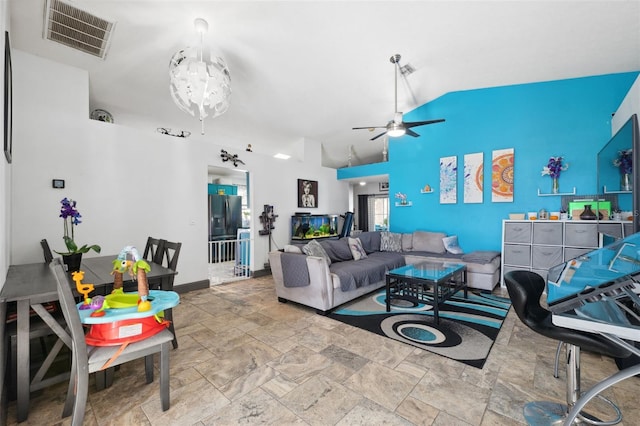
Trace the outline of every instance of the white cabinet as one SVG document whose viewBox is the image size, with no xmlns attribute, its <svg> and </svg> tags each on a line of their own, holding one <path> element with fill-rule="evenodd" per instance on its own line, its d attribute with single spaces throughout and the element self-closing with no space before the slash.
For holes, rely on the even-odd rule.
<svg viewBox="0 0 640 426">
<path fill-rule="evenodd" d="M 523 269 L 536 272 L 546 280 L 548 269 L 554 266 L 594 250 L 601 246 L 601 239 L 599 231 L 621 238 L 631 233 L 631 222 L 625 221 L 587 222 L 583 221 L 531 220 L 503 220 L 502 239 L 502 275 L 512 270 L 519 270 Z M 504 277 L 500 283 L 504 288 Z"/>
</svg>

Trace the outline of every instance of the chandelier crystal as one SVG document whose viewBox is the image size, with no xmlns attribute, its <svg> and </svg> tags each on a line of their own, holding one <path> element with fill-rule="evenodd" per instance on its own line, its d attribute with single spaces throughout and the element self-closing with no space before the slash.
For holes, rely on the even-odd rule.
<svg viewBox="0 0 640 426">
<path fill-rule="evenodd" d="M 219 57 L 213 57 L 210 52 L 204 53 L 203 38 L 208 29 L 208 24 L 204 19 L 198 18 L 194 23 L 196 30 L 200 36 L 199 47 L 188 47 L 175 53 L 171 59 L 169 67 L 170 83 L 170 90 L 173 100 L 179 108 L 193 116 L 197 116 L 201 122 L 202 133 L 204 136 L 204 118 L 209 116 L 213 118 L 222 114 L 228 110 L 231 91 L 231 81 L 229 71 L 223 59 Z"/>
</svg>

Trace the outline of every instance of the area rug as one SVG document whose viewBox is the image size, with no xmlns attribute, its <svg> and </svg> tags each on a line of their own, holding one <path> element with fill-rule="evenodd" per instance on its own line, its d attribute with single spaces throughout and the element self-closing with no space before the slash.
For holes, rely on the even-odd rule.
<svg viewBox="0 0 640 426">
<path fill-rule="evenodd" d="M 439 324 L 435 324 L 431 305 L 413 303 L 402 300 L 394 300 L 390 312 L 386 312 L 386 293 L 384 289 L 364 296 L 331 312 L 328 316 L 342 322 L 455 360 L 480 369 L 484 366 L 490 351 L 511 305 L 510 300 L 487 293 L 468 291 L 468 299 L 464 299 L 462 290 L 439 307 Z"/>
</svg>

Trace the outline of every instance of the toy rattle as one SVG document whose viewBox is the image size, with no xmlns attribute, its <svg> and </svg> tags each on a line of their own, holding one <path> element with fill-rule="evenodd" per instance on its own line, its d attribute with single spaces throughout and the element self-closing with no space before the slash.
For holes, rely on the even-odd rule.
<svg viewBox="0 0 640 426">
<path fill-rule="evenodd" d="M 84 279 L 84 271 L 73 271 L 72 274 L 72 279 L 76 284 L 76 288 L 78 292 L 84 296 L 84 304 L 79 309 L 90 309 L 91 300 L 88 295 L 94 290 L 94 285 L 89 283 L 84 283 L 80 282 Z"/>
</svg>

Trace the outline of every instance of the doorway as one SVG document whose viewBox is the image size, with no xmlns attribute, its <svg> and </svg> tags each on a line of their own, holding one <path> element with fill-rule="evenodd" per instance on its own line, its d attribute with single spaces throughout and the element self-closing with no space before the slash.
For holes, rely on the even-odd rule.
<svg viewBox="0 0 640 426">
<path fill-rule="evenodd" d="M 212 166 L 208 166 L 208 182 L 207 186 L 208 250 L 207 254 L 210 286 L 222 284 L 228 282 L 246 279 L 251 277 L 251 257 L 252 245 L 250 229 L 251 219 L 249 175 L 248 171 Z"/>
</svg>

